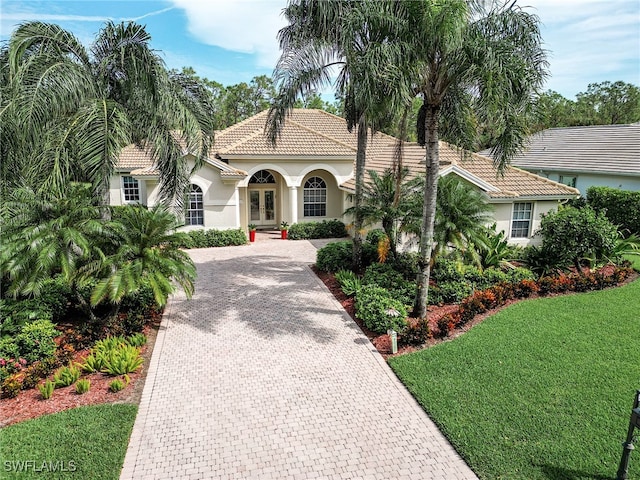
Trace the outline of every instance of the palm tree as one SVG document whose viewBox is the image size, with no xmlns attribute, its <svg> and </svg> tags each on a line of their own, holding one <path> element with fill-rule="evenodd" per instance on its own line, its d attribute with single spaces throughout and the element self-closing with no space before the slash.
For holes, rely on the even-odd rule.
<svg viewBox="0 0 640 480">
<path fill-rule="evenodd" d="M 420 179 L 407 180 L 409 170 L 405 167 L 399 174 L 389 169 L 381 175 L 373 170 L 368 171 L 370 181 L 363 186 L 363 204 L 361 208 L 361 214 L 365 225 L 370 225 L 380 223 L 389 240 L 390 251 L 395 259 L 397 250 L 397 235 L 410 212 L 415 210 L 413 203 L 413 192 L 419 187 Z M 354 214 L 355 206 L 345 210 L 345 214 Z M 395 177 L 400 177 L 399 187 Z"/>
<path fill-rule="evenodd" d="M 538 17 L 526 12 L 513 2 L 451 0 L 446 2 L 438 2 L 431 0 L 397 2 L 403 6 L 397 10 L 398 25 L 404 30 L 399 38 L 406 46 L 407 56 L 405 60 L 407 75 L 404 80 L 423 101 L 418 117 L 417 134 L 419 143 L 426 146 L 426 175 L 420 244 L 420 269 L 415 312 L 421 319 L 426 316 L 427 298 L 431 258 L 434 245 L 439 164 L 439 127 L 446 133 L 448 141 L 470 150 L 474 149 L 480 125 L 490 125 L 495 133 L 495 143 L 491 151 L 498 171 L 502 171 L 513 156 L 520 149 L 527 134 L 526 116 L 533 108 L 534 96 L 542 87 L 546 74 L 547 61 L 541 42 Z"/>
<path fill-rule="evenodd" d="M 487 249 L 487 226 L 492 219 L 492 209 L 485 195 L 461 179 L 453 175 L 449 175 L 438 179 L 438 193 L 434 231 L 434 238 L 435 244 L 432 258 L 443 254 L 449 250 L 456 250 L 464 255 L 469 253 L 479 264 L 479 258 L 475 249 Z"/>
<path fill-rule="evenodd" d="M 102 261 L 101 278 L 91 295 L 91 303 L 94 307 L 107 300 L 112 307 L 108 317 L 115 318 L 119 311 L 121 303 L 125 296 L 139 289 L 140 285 L 147 284 L 152 288 L 157 306 L 165 306 L 168 297 L 175 289 L 173 282 L 177 282 L 182 288 L 189 299 L 193 293 L 196 274 L 195 265 L 187 253 L 179 249 L 177 245 L 184 243 L 184 233 L 174 231 L 179 225 L 175 217 L 163 205 L 157 205 L 150 210 L 140 206 L 128 206 L 122 210 L 116 221 L 118 237 L 116 250 Z"/>
<path fill-rule="evenodd" d="M 185 148 L 201 161 L 207 153 L 213 134 L 213 109 L 210 97 L 202 86 L 185 75 L 167 72 L 159 55 L 150 48 L 150 36 L 144 27 L 131 22 L 118 24 L 108 22 L 99 32 L 89 50 L 72 34 L 57 25 L 31 21 L 18 27 L 0 53 L 0 90 L 2 94 L 0 109 L 2 156 L 4 187 L 29 186 L 37 191 L 62 192 L 69 181 L 86 181 L 92 184 L 96 193 L 106 199 L 110 178 L 121 149 L 128 144 L 136 143 L 149 149 L 160 172 L 162 197 L 181 206 L 189 174 L 183 158 Z"/>
<path fill-rule="evenodd" d="M 278 92 L 269 111 L 267 129 L 270 138 L 275 143 L 289 113 L 299 96 L 313 95 L 332 83 L 332 74 L 337 71 L 334 88 L 344 100 L 344 112 L 349 131 L 356 127 L 357 135 L 357 147 L 355 167 L 354 230 L 353 266 L 356 271 L 361 268 L 363 215 L 361 211 L 365 170 L 366 150 L 369 131 L 374 132 L 379 129 L 389 111 L 388 106 L 393 104 L 399 97 L 389 82 L 384 80 L 398 55 L 397 44 L 387 42 L 394 21 L 387 4 L 374 0 L 328 2 L 320 0 L 291 0 L 283 12 L 290 24 L 278 33 L 282 53 L 274 72 Z"/>
</svg>

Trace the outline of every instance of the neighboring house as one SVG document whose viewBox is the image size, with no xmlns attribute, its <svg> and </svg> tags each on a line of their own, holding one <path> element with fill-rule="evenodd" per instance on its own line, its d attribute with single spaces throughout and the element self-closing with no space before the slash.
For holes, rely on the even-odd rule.
<svg viewBox="0 0 640 480">
<path fill-rule="evenodd" d="M 589 186 L 606 186 L 623 190 L 640 191 L 640 123 L 635 124 L 568 127 L 546 129 L 531 136 L 528 145 L 522 153 L 512 160 L 513 165 L 564 184 L 575 187 L 585 196 Z"/>
<path fill-rule="evenodd" d="M 353 181 L 357 141 L 355 130 L 349 133 L 344 119 L 320 110 L 296 109 L 287 120 L 276 146 L 270 144 L 264 134 L 267 113 L 263 112 L 217 133 L 212 153 L 201 169 L 192 176 L 185 216 L 185 228 L 247 228 L 248 224 L 255 224 L 262 228 L 276 228 L 281 221 L 292 223 L 341 218 L 345 209 L 352 205 Z M 557 207 L 558 203 L 577 196 L 577 190 L 514 168 L 508 168 L 503 178 L 497 176 L 490 160 L 477 154 L 465 153 L 440 142 L 441 175 L 456 174 L 485 192 L 495 208 L 496 222 L 499 230 L 504 230 L 512 243 L 529 244 L 538 225 L 541 214 Z M 118 205 L 134 202 L 151 206 L 157 203 L 159 193 L 158 174 L 146 152 L 133 145 L 123 150 L 111 183 L 111 204 Z M 367 143 L 367 169 L 384 170 L 392 166 L 396 139 L 378 132 Z M 406 144 L 404 163 L 416 176 L 424 171 L 425 150 L 416 144 Z"/>
<path fill-rule="evenodd" d="M 557 208 L 559 203 L 578 196 L 579 192 L 575 189 L 514 167 L 507 167 L 503 175 L 498 175 L 491 159 L 483 156 L 462 150 L 445 142 L 439 141 L 440 175 L 457 175 L 483 192 L 494 209 L 494 217 L 497 231 L 504 231 L 509 242 L 523 246 L 540 242 L 540 238 L 534 238 L 534 234 L 540 225 L 541 215 Z M 425 149 L 415 143 L 405 143 L 403 147 L 403 166 L 409 169 L 408 180 L 425 172 Z M 373 170 L 382 173 L 392 165 L 398 145 L 392 144 L 367 160 L 367 170 Z M 349 192 L 354 192 L 355 182 L 351 179 L 342 186 Z"/>
</svg>

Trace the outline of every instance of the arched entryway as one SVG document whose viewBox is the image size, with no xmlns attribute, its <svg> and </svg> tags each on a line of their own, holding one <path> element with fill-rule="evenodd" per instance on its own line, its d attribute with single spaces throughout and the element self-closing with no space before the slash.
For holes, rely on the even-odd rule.
<svg viewBox="0 0 640 480">
<path fill-rule="evenodd" d="M 249 219 L 248 223 L 253 224 L 259 227 L 275 227 L 277 224 L 277 213 L 276 194 L 278 185 L 275 175 L 268 170 L 260 170 L 251 177 L 248 183 Z"/>
</svg>

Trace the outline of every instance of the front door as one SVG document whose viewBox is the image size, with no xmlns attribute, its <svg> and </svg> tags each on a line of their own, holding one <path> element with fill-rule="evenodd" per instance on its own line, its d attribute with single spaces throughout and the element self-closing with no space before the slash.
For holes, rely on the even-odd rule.
<svg viewBox="0 0 640 480">
<path fill-rule="evenodd" d="M 249 191 L 250 201 L 250 218 L 249 223 L 259 226 L 276 226 L 275 205 L 275 189 L 253 189 Z"/>
</svg>

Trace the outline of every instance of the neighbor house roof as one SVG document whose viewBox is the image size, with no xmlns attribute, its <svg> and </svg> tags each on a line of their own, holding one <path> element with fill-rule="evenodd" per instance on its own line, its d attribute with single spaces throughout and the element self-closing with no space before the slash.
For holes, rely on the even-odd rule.
<svg viewBox="0 0 640 480">
<path fill-rule="evenodd" d="M 498 175 L 491 159 L 487 157 L 460 149 L 440 140 L 439 145 L 440 167 L 440 175 L 454 173 L 477 186 L 493 199 L 541 198 L 572 198 L 579 194 L 578 190 L 511 166 L 507 167 L 503 175 Z M 419 175 L 424 175 L 425 169 L 425 149 L 416 143 L 404 143 L 403 148 L 403 166 L 409 169 L 409 178 L 414 178 Z M 382 173 L 386 170 L 392 168 L 393 160 L 397 150 L 397 144 L 389 144 L 376 155 L 367 157 L 366 169 Z M 340 186 L 350 191 L 355 191 L 355 179 L 351 179 Z"/>
<path fill-rule="evenodd" d="M 640 175 L 640 123 L 633 124 L 568 127 L 547 129 L 530 136 L 525 150 L 511 161 L 513 165 L 532 171 L 542 171 L 587 172 L 623 175 Z M 489 155 L 488 150 L 480 153 Z"/>
<path fill-rule="evenodd" d="M 234 125 L 216 133 L 215 137 L 214 150 L 220 157 L 245 156 L 316 157 L 341 157 L 354 158 L 357 147 L 357 128 L 353 128 L 352 132 L 348 131 L 346 121 L 342 118 L 322 110 L 314 109 L 293 109 L 287 117 L 274 147 L 264 133 L 268 112 L 264 111 Z M 369 135 L 367 148 L 375 153 L 394 138 L 380 133 Z"/>
</svg>

